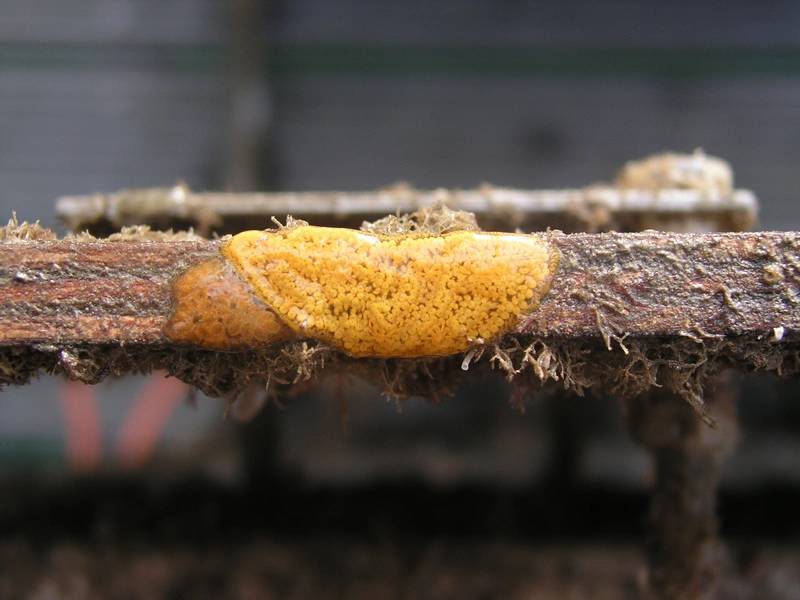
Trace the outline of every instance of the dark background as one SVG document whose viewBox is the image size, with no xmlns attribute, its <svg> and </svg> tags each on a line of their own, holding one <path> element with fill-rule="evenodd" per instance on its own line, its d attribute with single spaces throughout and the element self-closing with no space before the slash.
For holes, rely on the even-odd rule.
<svg viewBox="0 0 800 600">
<path fill-rule="evenodd" d="M 688 152 L 698 147 L 732 162 L 738 186 L 754 190 L 761 202 L 761 229 L 800 229 L 800 207 L 795 200 L 800 168 L 800 3 L 784 0 L 764 2 L 446 0 L 304 0 L 265 2 L 253 0 L 0 0 L 0 212 L 57 227 L 52 202 L 58 196 L 187 182 L 192 189 L 266 190 L 369 189 L 403 180 L 420 187 L 471 187 L 485 182 L 527 188 L 574 187 L 611 178 L 625 161 L 663 150 Z M 30 479 L 72 483 L 69 452 L 65 449 L 64 388 L 60 381 L 45 377 L 31 385 L 0 393 L 0 473 L 22 485 L 0 508 L 0 523 L 19 536 L 67 531 L 92 536 L 112 521 L 128 532 L 165 527 L 180 539 L 206 520 L 210 531 L 246 531 L 255 501 L 275 503 L 259 514 L 257 531 L 371 531 L 526 536 L 533 539 L 640 536 L 650 473 L 647 456 L 626 438 L 618 404 L 601 394 L 583 399 L 543 393 L 534 395 L 522 417 L 507 404 L 506 389 L 500 380 L 473 386 L 437 407 L 415 398 L 399 407 L 354 383 L 344 401 L 332 387 L 267 410 L 247 427 L 222 419 L 222 403 L 203 397 L 177 408 L 165 425 L 155 455 L 135 475 L 164 483 L 200 477 L 202 491 L 150 493 L 120 475 L 117 436 L 146 382 L 142 377 L 106 383 L 96 388 L 103 460 L 91 469 L 89 486 L 43 496 L 29 491 Z M 800 495 L 800 410 L 795 404 L 796 387 L 775 379 L 743 378 L 741 445 L 725 471 L 722 528 L 733 535 L 791 540 L 800 530 L 788 516 Z"/>
</svg>

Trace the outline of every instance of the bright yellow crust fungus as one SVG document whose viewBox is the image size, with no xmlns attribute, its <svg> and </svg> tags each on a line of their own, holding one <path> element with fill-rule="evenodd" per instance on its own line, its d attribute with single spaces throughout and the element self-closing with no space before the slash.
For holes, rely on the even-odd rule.
<svg viewBox="0 0 800 600">
<path fill-rule="evenodd" d="M 535 307 L 548 289 L 558 262 L 558 253 L 541 236 L 461 231 L 437 235 L 418 233 L 387 236 L 346 229 L 300 226 L 276 231 L 247 231 L 234 236 L 222 249 L 223 254 L 250 285 L 255 293 L 297 336 L 319 339 L 355 357 L 414 357 L 448 355 L 464 351 L 473 344 L 493 340 L 514 326 L 520 317 Z"/>
</svg>

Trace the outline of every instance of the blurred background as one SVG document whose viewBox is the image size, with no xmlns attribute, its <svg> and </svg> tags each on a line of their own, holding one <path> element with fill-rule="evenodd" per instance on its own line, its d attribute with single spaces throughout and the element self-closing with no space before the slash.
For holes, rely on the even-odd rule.
<svg viewBox="0 0 800 600">
<path fill-rule="evenodd" d="M 423 187 L 473 186 L 485 182 L 531 188 L 574 186 L 610 178 L 624 161 L 662 150 L 689 151 L 699 146 L 732 162 L 740 185 L 756 190 L 763 200 L 762 227 L 791 230 L 799 220 L 792 193 L 799 133 L 796 114 L 800 95 L 799 5 L 791 1 L 752 2 L 628 1 L 483 1 L 297 0 L 293 1 L 131 0 L 7 0 L 0 4 L 0 100 L 2 208 L 53 226 L 51 201 L 59 195 L 173 184 L 182 178 L 194 189 L 368 189 L 402 180 Z"/>
<path fill-rule="evenodd" d="M 795 200 L 800 154 L 800 4 L 787 0 L 765 2 L 440 0 L 274 0 L 0 0 L 0 212 L 58 228 L 52 205 L 57 196 L 186 183 L 194 190 L 365 190 L 405 181 L 419 187 L 473 187 L 485 182 L 523 188 L 577 187 L 612 178 L 624 161 L 665 150 L 688 152 L 698 147 L 731 161 L 738 186 L 754 190 L 761 201 L 761 229 L 800 230 L 800 207 Z M 543 392 L 530 399 L 523 415 L 509 406 L 505 385 L 499 378 L 470 387 L 437 406 L 416 398 L 397 406 L 359 382 L 336 380 L 280 406 L 271 405 L 245 426 L 224 418 L 224 405 L 155 374 L 85 387 L 50 378 L 0 392 L 0 527 L 0 593 L 21 578 L 36 593 L 90 589 L 97 573 L 74 585 L 68 574 L 85 571 L 86 553 L 63 543 L 101 547 L 169 547 L 175 571 L 194 574 L 186 545 L 259 543 L 256 564 L 235 588 L 309 593 L 319 581 L 297 592 L 293 569 L 341 569 L 355 579 L 367 577 L 372 542 L 385 562 L 381 581 L 403 576 L 410 595 L 432 570 L 460 577 L 463 556 L 486 556 L 474 544 L 633 544 L 642 536 L 650 472 L 647 455 L 627 438 L 616 401 L 598 394 L 585 399 Z M 723 533 L 743 544 L 763 537 L 784 548 L 800 531 L 790 514 L 800 497 L 800 411 L 795 383 L 743 377 L 739 406 L 742 424 L 740 447 L 726 468 L 721 505 Z M 540 567 L 566 586 L 578 569 L 567 552 Z M 171 580 L 155 560 L 140 566 L 143 581 Z M 8 569 L 12 556 L 47 565 L 44 571 Z M 319 541 L 345 537 L 353 552 L 341 553 Z M 505 564 L 529 565 L 518 548 Z M 307 538 L 323 546 L 309 553 L 297 544 Z M 214 554 L 201 570 L 228 562 Z M 748 549 L 743 562 L 758 564 Z"/>
</svg>

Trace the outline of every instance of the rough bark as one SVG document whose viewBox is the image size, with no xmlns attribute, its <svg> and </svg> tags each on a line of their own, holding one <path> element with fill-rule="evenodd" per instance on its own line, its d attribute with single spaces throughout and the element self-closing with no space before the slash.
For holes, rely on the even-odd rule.
<svg viewBox="0 0 800 600">
<path fill-rule="evenodd" d="M 680 234 L 647 232 L 635 234 L 552 234 L 550 238 L 561 252 L 561 262 L 551 289 L 538 308 L 523 320 L 515 333 L 559 339 L 601 338 L 610 344 L 614 338 L 649 336 L 713 339 L 723 336 L 758 336 L 778 342 L 792 337 L 800 328 L 800 233 L 706 234 Z M 219 241 L 86 241 L 76 240 L 13 242 L 0 243 L 0 344 L 68 343 L 168 343 L 160 331 L 171 312 L 171 284 L 177 273 L 217 252 Z"/>
<path fill-rule="evenodd" d="M 218 253 L 218 241 L 139 240 L 134 234 L 117 241 L 70 239 L 6 240 L 0 246 L 0 383 L 21 383 L 43 368 L 86 381 L 96 381 L 108 375 L 161 367 L 215 395 L 238 391 L 255 380 L 292 384 L 316 374 L 323 366 L 375 373 L 392 395 L 419 393 L 434 396 L 453 387 L 474 362 L 488 363 L 518 382 L 555 380 L 578 392 L 596 385 L 624 395 L 638 393 L 654 385 L 666 385 L 702 408 L 702 381 L 720 368 L 762 369 L 793 376 L 800 370 L 800 308 L 799 233 L 715 234 L 678 234 L 646 232 L 635 234 L 550 234 L 550 239 L 561 251 L 561 263 L 552 287 L 537 310 L 524 318 L 517 329 L 491 346 L 472 349 L 463 356 L 399 360 L 351 359 L 312 341 L 235 353 L 203 351 L 172 343 L 161 333 L 172 311 L 171 289 L 175 276 L 189 266 Z"/>
</svg>

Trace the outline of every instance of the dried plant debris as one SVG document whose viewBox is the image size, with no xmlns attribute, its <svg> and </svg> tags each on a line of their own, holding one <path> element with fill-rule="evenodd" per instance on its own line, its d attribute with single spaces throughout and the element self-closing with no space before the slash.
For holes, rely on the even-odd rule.
<svg viewBox="0 0 800 600">
<path fill-rule="evenodd" d="M 480 231 L 475 215 L 470 212 L 450 209 L 442 199 L 432 205 L 409 214 L 390 215 L 372 222 L 364 222 L 360 229 L 371 233 L 385 235 L 399 235 L 411 233 L 427 233 L 437 235 L 457 231 Z"/>
<path fill-rule="evenodd" d="M 604 391 L 622 399 L 633 398 L 653 388 L 670 391 L 685 399 L 701 416 L 706 414 L 702 391 L 709 380 L 727 367 L 748 371 L 765 371 L 786 377 L 800 376 L 800 347 L 751 338 L 703 341 L 648 339 L 627 340 L 626 353 L 619 349 L 608 350 L 596 340 L 524 339 L 514 335 L 484 349 L 447 357 L 423 359 L 353 359 L 321 343 L 293 342 L 260 351 L 228 352 L 201 350 L 188 347 L 128 345 L 0 348 L 0 385 L 23 384 L 41 372 L 55 373 L 88 383 L 96 383 L 107 377 L 161 369 L 212 396 L 231 400 L 255 388 L 276 397 L 305 389 L 327 374 L 359 376 L 378 385 L 389 398 L 400 400 L 414 395 L 436 400 L 450 395 L 471 375 L 499 374 L 511 382 L 517 399 L 535 393 L 546 383 L 583 396 L 588 390 Z"/>
<path fill-rule="evenodd" d="M 6 226 L 0 226 L 0 242 L 11 243 L 15 242 L 38 241 L 45 241 L 58 239 L 56 234 L 52 231 L 41 226 L 38 221 L 31 223 L 24 221 L 20 223 L 17 218 L 16 213 L 12 213 L 12 217 L 9 220 Z"/>
<path fill-rule="evenodd" d="M 153 230 L 149 225 L 136 225 L 121 228 L 120 232 L 112 234 L 105 239 L 112 242 L 127 241 L 200 241 L 206 239 L 196 234 L 192 229 L 184 231 L 174 231 L 171 229 L 164 231 Z"/>
<path fill-rule="evenodd" d="M 193 229 L 174 231 L 171 229 L 164 231 L 152 229 L 149 225 L 136 225 L 122 227 L 119 232 L 113 233 L 106 237 L 102 238 L 98 238 L 87 231 L 68 234 L 64 239 L 89 242 L 94 241 L 120 242 L 141 241 L 174 242 L 185 241 L 203 241 L 207 239 L 195 233 Z"/>
</svg>

